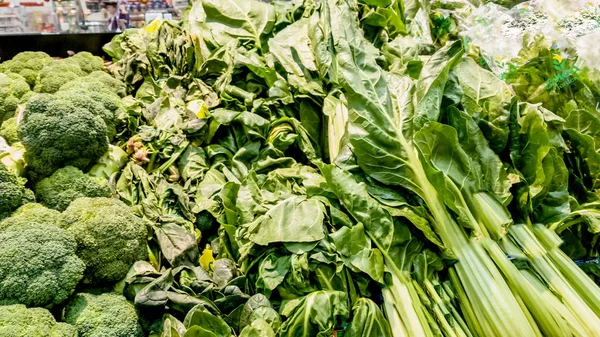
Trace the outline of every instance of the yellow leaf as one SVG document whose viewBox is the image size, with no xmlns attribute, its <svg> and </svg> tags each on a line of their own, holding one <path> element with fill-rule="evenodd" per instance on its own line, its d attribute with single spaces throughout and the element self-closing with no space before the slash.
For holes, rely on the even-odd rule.
<svg viewBox="0 0 600 337">
<path fill-rule="evenodd" d="M 212 249 L 208 248 L 207 248 L 203 251 L 202 255 L 199 260 L 200 263 L 205 269 L 206 270 L 210 272 L 213 271 L 214 258 Z"/>
<path fill-rule="evenodd" d="M 207 117 L 208 113 L 208 108 L 204 101 L 202 100 L 193 100 L 187 104 L 187 109 L 194 113 L 197 117 L 198 118 L 203 118 Z"/>
<path fill-rule="evenodd" d="M 562 58 L 560 55 L 556 55 L 552 57 L 554 58 L 552 59 L 559 61 L 557 62 L 561 63 L 563 59 Z"/>
<path fill-rule="evenodd" d="M 152 33 L 158 30 L 160 27 L 162 23 L 162 20 L 157 18 L 158 19 L 153 20 L 150 24 L 146 25 L 145 28 L 144 28 L 147 33 Z"/>
</svg>

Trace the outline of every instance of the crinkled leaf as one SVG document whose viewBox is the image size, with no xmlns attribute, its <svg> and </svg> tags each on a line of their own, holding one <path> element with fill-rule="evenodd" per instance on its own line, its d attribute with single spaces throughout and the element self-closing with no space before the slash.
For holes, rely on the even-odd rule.
<svg viewBox="0 0 600 337">
<path fill-rule="evenodd" d="M 309 242 L 318 241 L 324 238 L 323 222 L 325 209 L 322 203 L 315 199 L 309 199 L 299 196 L 294 196 L 280 202 L 268 211 L 265 215 L 260 217 L 253 223 L 249 225 L 249 239 L 259 245 L 267 245 L 274 242 Z"/>
</svg>

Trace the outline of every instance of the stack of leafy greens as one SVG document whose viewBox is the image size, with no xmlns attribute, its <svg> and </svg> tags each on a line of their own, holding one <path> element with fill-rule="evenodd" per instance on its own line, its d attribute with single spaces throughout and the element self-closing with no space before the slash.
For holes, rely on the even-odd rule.
<svg viewBox="0 0 600 337">
<path fill-rule="evenodd" d="M 212 254 L 229 266 L 226 280 L 244 279 L 237 288 L 244 299 L 228 308 L 203 304 L 201 309 L 218 316 L 235 332 L 285 336 L 326 336 L 345 321 L 352 336 L 512 336 L 516 330 L 523 336 L 588 336 L 600 334 L 599 289 L 568 256 L 595 254 L 595 237 L 576 229 L 595 224 L 595 166 L 594 127 L 582 119 L 597 120 L 595 89 L 579 89 L 585 105 L 579 108 L 577 99 L 546 98 L 524 91 L 549 76 L 531 77 L 525 68 L 501 79 L 477 63 L 477 46 L 465 46 L 458 40 L 458 21 L 473 7 L 459 2 L 454 8 L 433 8 L 417 3 L 330 0 L 274 3 L 205 0 L 194 3 L 181 27 L 158 21 L 145 30 L 128 31 L 105 48 L 115 58 L 114 73 L 137 94 L 131 108 L 129 129 L 137 163 L 130 163 L 116 185 L 116 191 L 155 224 L 152 271 L 157 277 L 135 295 L 136 304 L 143 307 L 146 295 L 166 278 L 168 286 L 194 303 L 207 289 L 185 285 L 211 278 L 221 279 L 223 271 L 210 266 Z M 182 328 L 191 329 L 189 303 L 183 305 L 166 293 L 160 305 L 175 315 L 165 319 L 164 328 L 186 315 Z M 241 303 L 256 293 L 269 309 L 256 324 L 235 318 L 249 306 Z M 214 281 L 208 296 L 214 301 L 227 297 L 227 281 Z M 386 320 L 373 301 L 381 291 Z M 550 66 L 530 65 L 532 71 L 552 71 Z M 201 263 L 208 274 L 189 273 Z M 594 86 L 583 78 L 576 87 Z M 133 272 L 132 285 L 142 276 Z"/>
<path fill-rule="evenodd" d="M 148 233 L 148 260 L 135 262 L 120 283 L 104 285 L 134 304 L 144 335 L 157 337 L 230 336 L 328 337 L 343 330 L 345 337 L 600 336 L 600 266 L 598 262 L 600 158 L 600 83 L 595 71 L 581 61 L 570 43 L 543 36 L 526 36 L 519 57 L 511 59 L 510 72 L 496 75 L 485 62 L 491 58 L 475 42 L 464 44 L 462 27 L 481 1 L 428 2 L 392 0 L 302 0 L 265 3 L 253 0 L 197 0 L 187 11 L 182 24 L 158 20 L 144 28 L 127 30 L 104 47 L 113 60 L 109 73 L 128 88 L 111 121 L 110 143 L 107 154 L 96 153 L 76 170 L 79 176 L 108 179 L 102 195 L 118 198 L 144 220 Z M 28 167 L 15 171 L 22 182 L 39 158 L 29 149 L 21 149 Z M 54 105 L 40 101 L 46 96 L 29 99 L 28 108 L 51 113 Z M 64 196 L 74 194 L 64 183 L 56 183 Z M 44 191 L 53 196 L 51 184 Z"/>
</svg>

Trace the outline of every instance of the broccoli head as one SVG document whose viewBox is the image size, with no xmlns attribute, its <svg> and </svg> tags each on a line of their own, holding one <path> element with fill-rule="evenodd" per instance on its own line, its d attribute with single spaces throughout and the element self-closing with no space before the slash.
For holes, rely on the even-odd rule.
<svg viewBox="0 0 600 337">
<path fill-rule="evenodd" d="M 18 54 L 12 59 L 4 62 L 0 64 L 0 72 L 5 73 L 15 73 L 21 75 L 32 89 L 34 87 L 39 73 L 44 66 L 54 60 L 50 56 L 42 52 L 23 52 Z"/>
<path fill-rule="evenodd" d="M 58 91 L 62 85 L 66 83 L 86 75 L 85 71 L 82 71 L 79 65 L 75 60 L 67 59 L 60 60 L 54 60 L 43 67 L 39 74 L 38 79 L 34 88 L 35 91 L 41 93 L 54 93 Z"/>
<path fill-rule="evenodd" d="M 61 211 L 65 210 L 71 202 L 80 197 L 108 197 L 112 195 L 107 180 L 99 177 L 93 177 L 86 174 L 77 168 L 71 166 L 67 166 L 56 171 L 53 175 L 42 180 L 35 185 L 34 190 L 36 195 L 37 201 L 50 208 Z"/>
<path fill-rule="evenodd" d="M 10 73 L 9 75 L 0 73 L 0 125 L 5 120 L 14 116 L 21 99 L 26 93 L 30 92 L 30 89 L 24 78 L 19 75 Z"/>
<path fill-rule="evenodd" d="M 0 163 L 0 220 L 1 220 L 11 215 L 11 213 L 24 204 L 34 201 L 34 197 L 33 192 L 25 187 L 23 179 L 16 176 L 7 169 L 5 165 Z"/>
<path fill-rule="evenodd" d="M 62 87 L 57 94 L 58 97 L 65 98 L 72 102 L 75 106 L 83 108 L 89 111 L 93 114 L 102 118 L 107 127 L 107 135 L 111 140 L 116 134 L 116 126 L 119 115 L 125 113 L 125 107 L 120 98 L 109 90 L 100 85 L 93 89 L 86 90 L 81 88 L 72 88 L 64 91 Z"/>
<path fill-rule="evenodd" d="M 94 55 L 89 52 L 80 52 L 70 58 L 71 59 L 77 62 L 80 67 L 85 73 L 89 74 L 95 71 L 103 71 L 104 67 L 104 61 L 99 57 Z"/>
<path fill-rule="evenodd" d="M 127 96 L 126 89 L 126 85 L 109 74 L 103 71 L 94 71 L 88 75 L 70 82 L 62 86 L 61 89 L 69 90 L 70 89 L 81 89 L 85 90 L 90 91 L 98 90 L 100 88 L 108 90 L 121 97 Z"/>
<path fill-rule="evenodd" d="M 58 227 L 63 227 L 62 217 L 60 212 L 46 207 L 38 203 L 29 203 L 20 207 L 9 217 L 1 221 L 0 222 L 0 232 L 1 232 L 10 227 L 16 226 L 20 226 L 34 222 L 39 222 L 41 218 L 45 224 L 52 225 Z"/>
<path fill-rule="evenodd" d="M 46 223 L 43 218 L 30 222 L 19 222 L 5 228 L 0 234 L 0 304 L 22 304 L 49 308 L 62 303 L 70 296 L 83 276 L 85 265 L 81 259 L 76 256 L 77 243 L 74 237 L 70 232 Z"/>
<path fill-rule="evenodd" d="M 87 284 L 100 285 L 118 281 L 124 277 L 133 263 L 147 258 L 147 230 L 141 218 L 137 217 L 128 206 L 118 199 L 110 198 L 79 198 L 72 202 L 62 215 L 67 230 L 73 233 L 78 243 L 78 254 L 87 266 L 83 282 Z"/>
<path fill-rule="evenodd" d="M 133 305 L 127 301 L 125 297 L 115 294 L 107 294 L 95 295 L 87 293 L 79 293 L 74 296 L 72 300 L 68 303 L 64 311 L 64 321 L 76 327 L 80 337 L 143 337 L 143 332 L 135 309 Z"/>
<path fill-rule="evenodd" d="M 26 150 L 25 159 L 31 171 L 30 176 L 35 180 L 49 176 L 61 167 L 72 166 L 82 169 L 86 169 L 108 150 L 107 127 L 101 117 L 78 105 L 77 98 L 62 97 L 46 94 L 41 94 L 33 97 L 29 100 L 24 110 L 22 119 L 18 127 L 19 138 Z"/>
<path fill-rule="evenodd" d="M 8 119 L 4 121 L 0 127 L 0 137 L 4 138 L 7 142 L 9 145 L 18 142 L 17 127 L 17 118 L 16 116 Z"/>
<path fill-rule="evenodd" d="M 77 331 L 75 327 L 66 323 L 57 323 L 54 317 L 48 310 L 41 308 L 26 308 L 26 306 L 21 304 L 0 306 L 0 336 L 9 337 L 77 337 Z"/>
</svg>

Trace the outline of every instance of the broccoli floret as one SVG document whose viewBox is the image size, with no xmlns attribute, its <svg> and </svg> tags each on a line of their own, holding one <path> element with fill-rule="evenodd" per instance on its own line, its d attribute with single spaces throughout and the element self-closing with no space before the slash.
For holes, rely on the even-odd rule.
<svg viewBox="0 0 600 337">
<path fill-rule="evenodd" d="M 104 68 L 104 62 L 101 58 L 94 55 L 88 52 L 80 52 L 69 59 L 71 59 L 77 62 L 81 69 L 85 72 L 89 74 L 95 71 L 102 71 Z"/>
<path fill-rule="evenodd" d="M 70 232 L 46 223 L 43 219 L 37 219 L 32 222 L 21 222 L 5 228 L 0 234 L 0 304 L 22 304 L 49 308 L 62 303 L 70 296 L 83 276 L 85 266 L 81 259 L 76 256 L 77 243 L 74 237 Z"/>
<path fill-rule="evenodd" d="M 26 308 L 26 306 L 21 304 L 0 306 L 0 336 L 7 337 L 77 337 L 77 331 L 75 327 L 66 323 L 57 323 L 54 317 L 48 310 L 41 308 Z"/>
<path fill-rule="evenodd" d="M 111 193 L 107 180 L 99 177 L 92 177 L 87 175 L 77 168 L 68 166 L 58 170 L 51 176 L 42 180 L 35 185 L 34 190 L 37 201 L 50 208 L 61 211 L 65 210 L 71 202 L 80 197 L 109 197 Z"/>
<path fill-rule="evenodd" d="M 0 220 L 2 220 L 10 215 L 14 211 L 22 205 L 34 201 L 34 196 L 32 191 L 24 187 L 24 180 L 16 176 L 11 172 L 4 165 L 0 163 Z"/>
<path fill-rule="evenodd" d="M 79 79 L 70 82 L 61 87 L 61 91 L 63 89 L 67 90 L 72 89 L 81 89 L 91 91 L 97 90 L 101 88 L 108 90 L 121 97 L 126 96 L 126 85 L 122 82 L 116 79 L 107 73 L 103 71 L 94 71 L 88 75 Z"/>
<path fill-rule="evenodd" d="M 35 91 L 30 91 L 28 92 L 22 96 L 19 102 L 19 104 L 23 104 L 22 105 L 26 104 L 29 99 L 37 94 Z"/>
<path fill-rule="evenodd" d="M 118 281 L 124 277 L 133 263 L 147 258 L 147 230 L 142 220 L 133 213 L 131 209 L 120 200 L 112 198 L 79 198 L 71 203 L 69 207 L 63 212 L 63 219 L 67 230 L 74 234 L 78 244 L 78 254 L 87 266 L 84 279 L 85 284 L 99 285 Z"/>
<path fill-rule="evenodd" d="M 43 218 L 44 223 L 58 227 L 63 227 L 63 223 L 61 213 L 55 210 L 46 207 L 38 203 L 29 203 L 20 207 L 9 217 L 0 222 L 0 233 L 10 227 L 17 226 L 34 222 L 38 222 Z"/>
<path fill-rule="evenodd" d="M 71 81 L 86 75 L 75 60 L 67 59 L 61 60 L 54 60 L 43 67 L 39 74 L 34 91 L 41 93 L 54 93 L 58 91 L 61 86 Z"/>
<path fill-rule="evenodd" d="M 107 127 L 107 135 L 111 140 L 116 134 L 117 117 L 125 112 L 125 107 L 121 100 L 118 96 L 100 85 L 95 89 L 86 90 L 81 88 L 74 88 L 64 91 L 62 87 L 57 94 L 60 97 L 67 99 L 77 106 L 85 109 L 102 118 Z"/>
<path fill-rule="evenodd" d="M 4 138 L 7 142 L 9 145 L 18 142 L 17 127 L 17 118 L 16 116 L 8 119 L 4 121 L 0 127 L 0 137 Z"/>
<path fill-rule="evenodd" d="M 136 311 L 133 305 L 127 301 L 125 297 L 114 294 L 108 294 L 95 295 L 87 293 L 80 293 L 75 295 L 65 308 L 64 313 L 64 320 L 68 323 L 76 327 L 80 337 L 142 337 L 143 333 Z"/>
<path fill-rule="evenodd" d="M 18 54 L 11 60 L 9 60 L 0 64 L 0 72 L 7 73 L 15 73 L 20 75 L 25 78 L 26 82 L 29 84 L 30 88 L 34 87 L 39 73 L 42 68 L 53 60 L 50 56 L 42 52 L 23 52 Z"/>
<path fill-rule="evenodd" d="M 19 138 L 26 150 L 25 159 L 31 171 L 30 177 L 37 180 L 43 177 L 49 176 L 61 167 L 70 166 L 85 169 L 92 164 L 108 150 L 107 128 L 102 118 L 85 109 L 74 104 L 69 97 L 59 97 L 47 94 L 41 94 L 33 97 L 29 100 L 24 110 L 22 119 L 18 127 Z"/>
<path fill-rule="evenodd" d="M 16 74 L 4 74 L 0 73 L 0 125 L 5 120 L 14 116 L 22 97 L 30 91 L 29 87 L 24 78 Z"/>
</svg>

